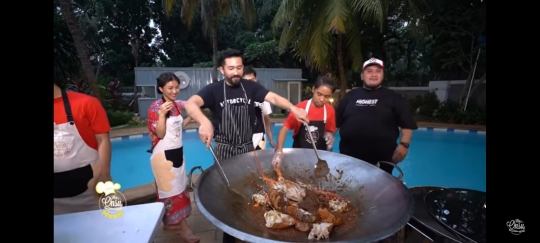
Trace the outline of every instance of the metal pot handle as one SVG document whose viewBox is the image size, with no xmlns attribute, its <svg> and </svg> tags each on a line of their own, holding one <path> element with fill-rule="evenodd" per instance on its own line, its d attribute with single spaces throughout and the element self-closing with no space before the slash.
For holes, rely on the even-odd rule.
<svg viewBox="0 0 540 243">
<path fill-rule="evenodd" d="M 380 168 L 380 163 L 381 163 L 393 166 L 396 170 L 397 169 L 400 174 L 397 178 L 400 182 L 403 182 L 403 178 L 404 174 L 400 167 L 396 164 L 391 162 L 384 161 L 380 161 L 378 162 L 377 162 L 376 166 Z"/>
<path fill-rule="evenodd" d="M 188 178 L 188 182 L 192 189 L 194 188 L 193 179 L 192 180 L 193 172 L 197 169 L 199 169 L 201 171 L 201 175 L 204 171 L 204 169 L 200 166 L 196 166 L 194 167 L 190 170 Z"/>
</svg>

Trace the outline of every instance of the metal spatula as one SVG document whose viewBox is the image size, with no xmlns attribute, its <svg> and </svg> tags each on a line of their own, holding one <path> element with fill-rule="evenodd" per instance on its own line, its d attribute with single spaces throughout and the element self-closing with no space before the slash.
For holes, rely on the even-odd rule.
<svg viewBox="0 0 540 243">
<path fill-rule="evenodd" d="M 225 173 L 221 165 L 219 160 L 215 154 L 212 147 L 210 145 L 209 149 L 215 159 L 215 160 L 221 171 L 226 181 L 228 189 L 234 193 L 239 195 L 244 198 L 245 198 L 245 196 L 233 188 L 230 187 L 230 183 L 228 178 Z"/>
<path fill-rule="evenodd" d="M 327 161 L 323 160 L 319 157 L 318 151 L 314 140 L 313 138 L 308 124 L 304 122 L 304 125 L 307 132 L 311 141 L 311 143 L 315 151 L 318 161 L 315 166 L 315 176 L 319 178 L 324 177 L 329 173 L 329 169 Z"/>
<path fill-rule="evenodd" d="M 210 145 L 209 149 L 215 159 L 215 160 L 221 171 L 227 183 L 227 186 L 230 187 L 230 183 L 227 176 L 226 175 L 220 163 L 220 162 L 214 152 L 212 147 Z"/>
</svg>

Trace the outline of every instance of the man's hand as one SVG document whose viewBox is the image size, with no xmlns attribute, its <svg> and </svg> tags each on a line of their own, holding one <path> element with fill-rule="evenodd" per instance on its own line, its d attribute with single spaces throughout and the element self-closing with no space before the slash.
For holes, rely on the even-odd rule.
<svg viewBox="0 0 540 243">
<path fill-rule="evenodd" d="M 280 169 L 281 164 L 283 157 L 283 153 L 279 151 L 276 151 L 273 156 L 272 160 L 272 164 L 277 175 L 278 180 L 282 180 L 283 178 Z"/>
<path fill-rule="evenodd" d="M 396 164 L 403 161 L 405 158 L 408 152 L 408 149 L 402 145 L 398 145 L 394 152 L 392 159 L 395 164 L 396 162 Z"/>
<path fill-rule="evenodd" d="M 94 178 L 89 184 L 89 189 L 95 192 L 94 197 L 95 200 L 99 201 L 99 199 L 101 196 L 101 194 L 97 193 L 96 188 L 97 183 L 102 182 L 104 183 L 108 181 L 112 181 L 112 176 L 111 178 L 110 172 L 100 172 L 97 177 Z"/>
<path fill-rule="evenodd" d="M 203 143 L 206 143 L 206 149 L 207 149 L 211 146 L 213 137 L 214 136 L 213 131 L 214 133 L 214 128 L 211 122 L 207 121 L 202 124 L 201 125 L 199 128 L 199 134 L 200 138 Z"/>
<path fill-rule="evenodd" d="M 110 174 L 111 173 L 100 173 L 98 176 L 96 183 L 96 184 L 100 182 L 106 183 L 104 182 L 111 181 L 112 183 L 112 178 Z"/>
<path fill-rule="evenodd" d="M 329 150 L 333 147 L 334 141 L 334 134 L 331 132 L 325 132 L 324 136 L 325 142 L 326 140 L 327 149 Z"/>
<path fill-rule="evenodd" d="M 297 120 L 303 123 L 309 123 L 309 120 L 307 116 L 307 112 L 303 109 L 299 108 L 295 106 L 293 106 L 290 110 L 294 115 Z"/>
<path fill-rule="evenodd" d="M 283 157 L 283 153 L 279 151 L 276 151 L 273 156 L 272 160 L 272 164 L 274 167 L 275 168 L 280 168 Z"/>
</svg>

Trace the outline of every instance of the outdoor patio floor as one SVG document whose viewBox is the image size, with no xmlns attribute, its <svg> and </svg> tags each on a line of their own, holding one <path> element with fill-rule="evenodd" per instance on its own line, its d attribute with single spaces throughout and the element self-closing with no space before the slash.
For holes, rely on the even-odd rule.
<svg viewBox="0 0 540 243">
<path fill-rule="evenodd" d="M 221 230 L 217 228 L 208 221 L 200 212 L 197 207 L 193 198 L 193 192 L 190 192 L 190 196 L 192 199 L 192 212 L 191 216 L 187 219 L 188 223 L 195 234 L 200 237 L 200 243 L 221 243 L 223 234 Z M 183 242 L 180 238 L 177 231 L 163 230 L 161 225 L 157 231 L 154 243 L 179 243 Z"/>
</svg>

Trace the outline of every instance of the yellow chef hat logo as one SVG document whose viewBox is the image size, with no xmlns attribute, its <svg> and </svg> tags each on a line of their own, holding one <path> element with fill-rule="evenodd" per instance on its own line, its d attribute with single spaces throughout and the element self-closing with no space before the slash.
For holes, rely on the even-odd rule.
<svg viewBox="0 0 540 243">
<path fill-rule="evenodd" d="M 99 194 L 105 193 L 105 196 L 115 193 L 115 191 L 119 190 L 121 187 L 122 186 L 118 183 L 114 183 L 114 185 L 112 181 L 108 181 L 104 183 L 102 182 L 97 183 L 96 188 L 96 192 Z"/>
</svg>

